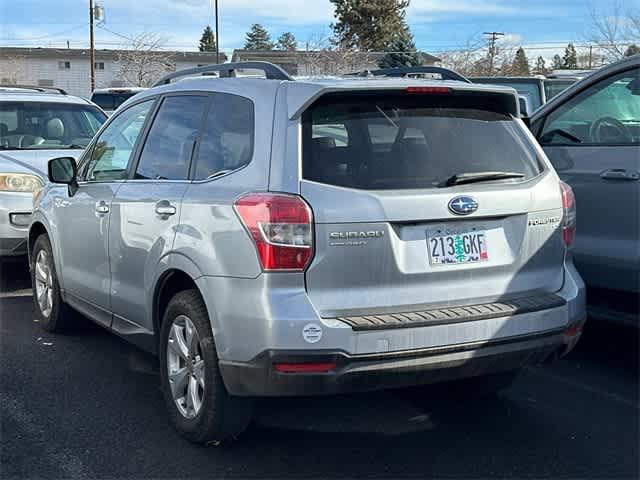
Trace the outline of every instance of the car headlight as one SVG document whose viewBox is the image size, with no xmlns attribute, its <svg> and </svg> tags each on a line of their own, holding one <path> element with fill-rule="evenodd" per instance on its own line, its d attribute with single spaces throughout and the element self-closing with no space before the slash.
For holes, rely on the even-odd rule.
<svg viewBox="0 0 640 480">
<path fill-rule="evenodd" d="M 36 192 L 44 187 L 44 185 L 38 176 L 29 174 L 11 173 L 0 173 L 0 191 L 25 192 Z"/>
</svg>

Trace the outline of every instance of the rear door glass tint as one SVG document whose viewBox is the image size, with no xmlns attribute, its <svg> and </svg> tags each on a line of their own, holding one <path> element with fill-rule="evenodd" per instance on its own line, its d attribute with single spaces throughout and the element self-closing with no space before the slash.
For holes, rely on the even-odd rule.
<svg viewBox="0 0 640 480">
<path fill-rule="evenodd" d="M 135 175 L 135 179 L 182 180 L 187 179 L 193 152 L 202 124 L 204 114 L 208 101 L 208 96 L 184 95 L 186 96 L 172 96 L 165 98 L 153 122 L 143 148 Z"/>
</svg>

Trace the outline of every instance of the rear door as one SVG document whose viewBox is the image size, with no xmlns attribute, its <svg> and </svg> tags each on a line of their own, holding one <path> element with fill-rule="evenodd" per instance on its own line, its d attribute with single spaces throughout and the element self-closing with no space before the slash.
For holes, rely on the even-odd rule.
<svg viewBox="0 0 640 480">
<path fill-rule="evenodd" d="M 572 186 L 576 197 L 577 217 L 577 232 L 574 254 L 576 265 L 588 286 L 634 292 L 640 290 L 640 248 L 639 244 L 640 218 L 640 69 L 635 68 L 611 76 L 596 83 L 560 105 L 547 116 L 539 134 L 539 140 L 560 176 Z"/>
<path fill-rule="evenodd" d="M 182 198 L 189 185 L 189 172 L 192 157 L 203 123 L 204 116 L 210 97 L 203 95 L 171 95 L 163 99 L 151 125 L 132 176 L 118 191 L 113 201 L 109 247 L 112 279 L 112 307 L 115 315 L 114 328 L 131 329 L 132 325 L 144 327 L 148 331 L 152 330 L 146 302 L 156 266 L 167 252 L 171 250 L 180 216 Z"/>
<path fill-rule="evenodd" d="M 562 287 L 564 246 L 559 228 L 562 214 L 559 186 L 555 173 L 544 166 L 540 150 L 515 114 L 515 96 L 506 94 L 461 92 L 445 89 L 438 93 L 328 94 L 316 101 L 302 117 L 302 195 L 310 204 L 315 217 L 316 255 L 306 274 L 307 293 L 323 317 L 403 312 L 432 307 L 471 305 L 475 303 L 555 292 Z M 454 185 L 453 175 L 506 171 L 518 178 Z"/>
</svg>

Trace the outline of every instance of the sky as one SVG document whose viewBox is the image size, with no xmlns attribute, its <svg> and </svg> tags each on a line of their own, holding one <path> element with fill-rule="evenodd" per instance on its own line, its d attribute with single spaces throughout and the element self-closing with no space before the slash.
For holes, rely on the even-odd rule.
<svg viewBox="0 0 640 480">
<path fill-rule="evenodd" d="M 592 11 L 607 16 L 617 2 L 629 7 L 640 5 L 640 0 L 412 0 L 406 16 L 419 50 L 432 53 L 458 49 L 485 31 L 498 31 L 506 34 L 502 42 L 524 46 L 530 59 L 540 55 L 550 58 L 569 42 L 586 43 Z M 123 48 L 127 42 L 126 38 L 149 32 L 157 33 L 164 41 L 166 48 L 178 50 L 196 50 L 204 25 L 213 24 L 213 0 L 95 0 L 105 8 L 105 24 L 96 28 L 96 48 Z M 333 10 L 329 0 L 219 0 L 220 36 L 221 50 L 228 52 L 243 45 L 245 33 L 253 23 L 261 23 L 269 30 L 273 38 L 286 31 L 292 31 L 302 47 L 305 42 L 330 35 Z M 45 46 L 65 47 L 67 40 L 72 48 L 86 48 L 88 44 L 88 0 L 0 0 L 0 46 Z"/>
</svg>

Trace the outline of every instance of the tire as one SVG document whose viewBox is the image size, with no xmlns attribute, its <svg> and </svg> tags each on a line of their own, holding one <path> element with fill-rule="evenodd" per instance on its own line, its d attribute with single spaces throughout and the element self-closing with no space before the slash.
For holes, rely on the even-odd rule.
<svg viewBox="0 0 640 480">
<path fill-rule="evenodd" d="M 251 400 L 243 397 L 232 397 L 227 391 L 218 367 L 218 359 L 209 319 L 203 300 L 197 290 L 186 290 L 177 294 L 170 300 L 162 322 L 159 351 L 162 388 L 168 410 L 170 421 L 179 433 L 190 441 L 196 443 L 204 443 L 212 441 L 224 441 L 233 439 L 246 429 L 251 419 L 252 407 Z M 194 329 L 197 335 L 193 337 L 191 350 L 187 345 L 189 332 Z M 170 382 L 169 368 L 172 372 Z M 195 398 L 188 394 L 194 392 Z"/>
<path fill-rule="evenodd" d="M 30 269 L 35 311 L 42 328 L 48 332 L 59 333 L 69 330 L 73 322 L 74 313 L 62 299 L 50 240 L 47 235 L 43 234 L 36 239 L 32 252 Z M 44 295 L 47 300 L 48 308 L 44 308 L 39 295 Z"/>
</svg>

